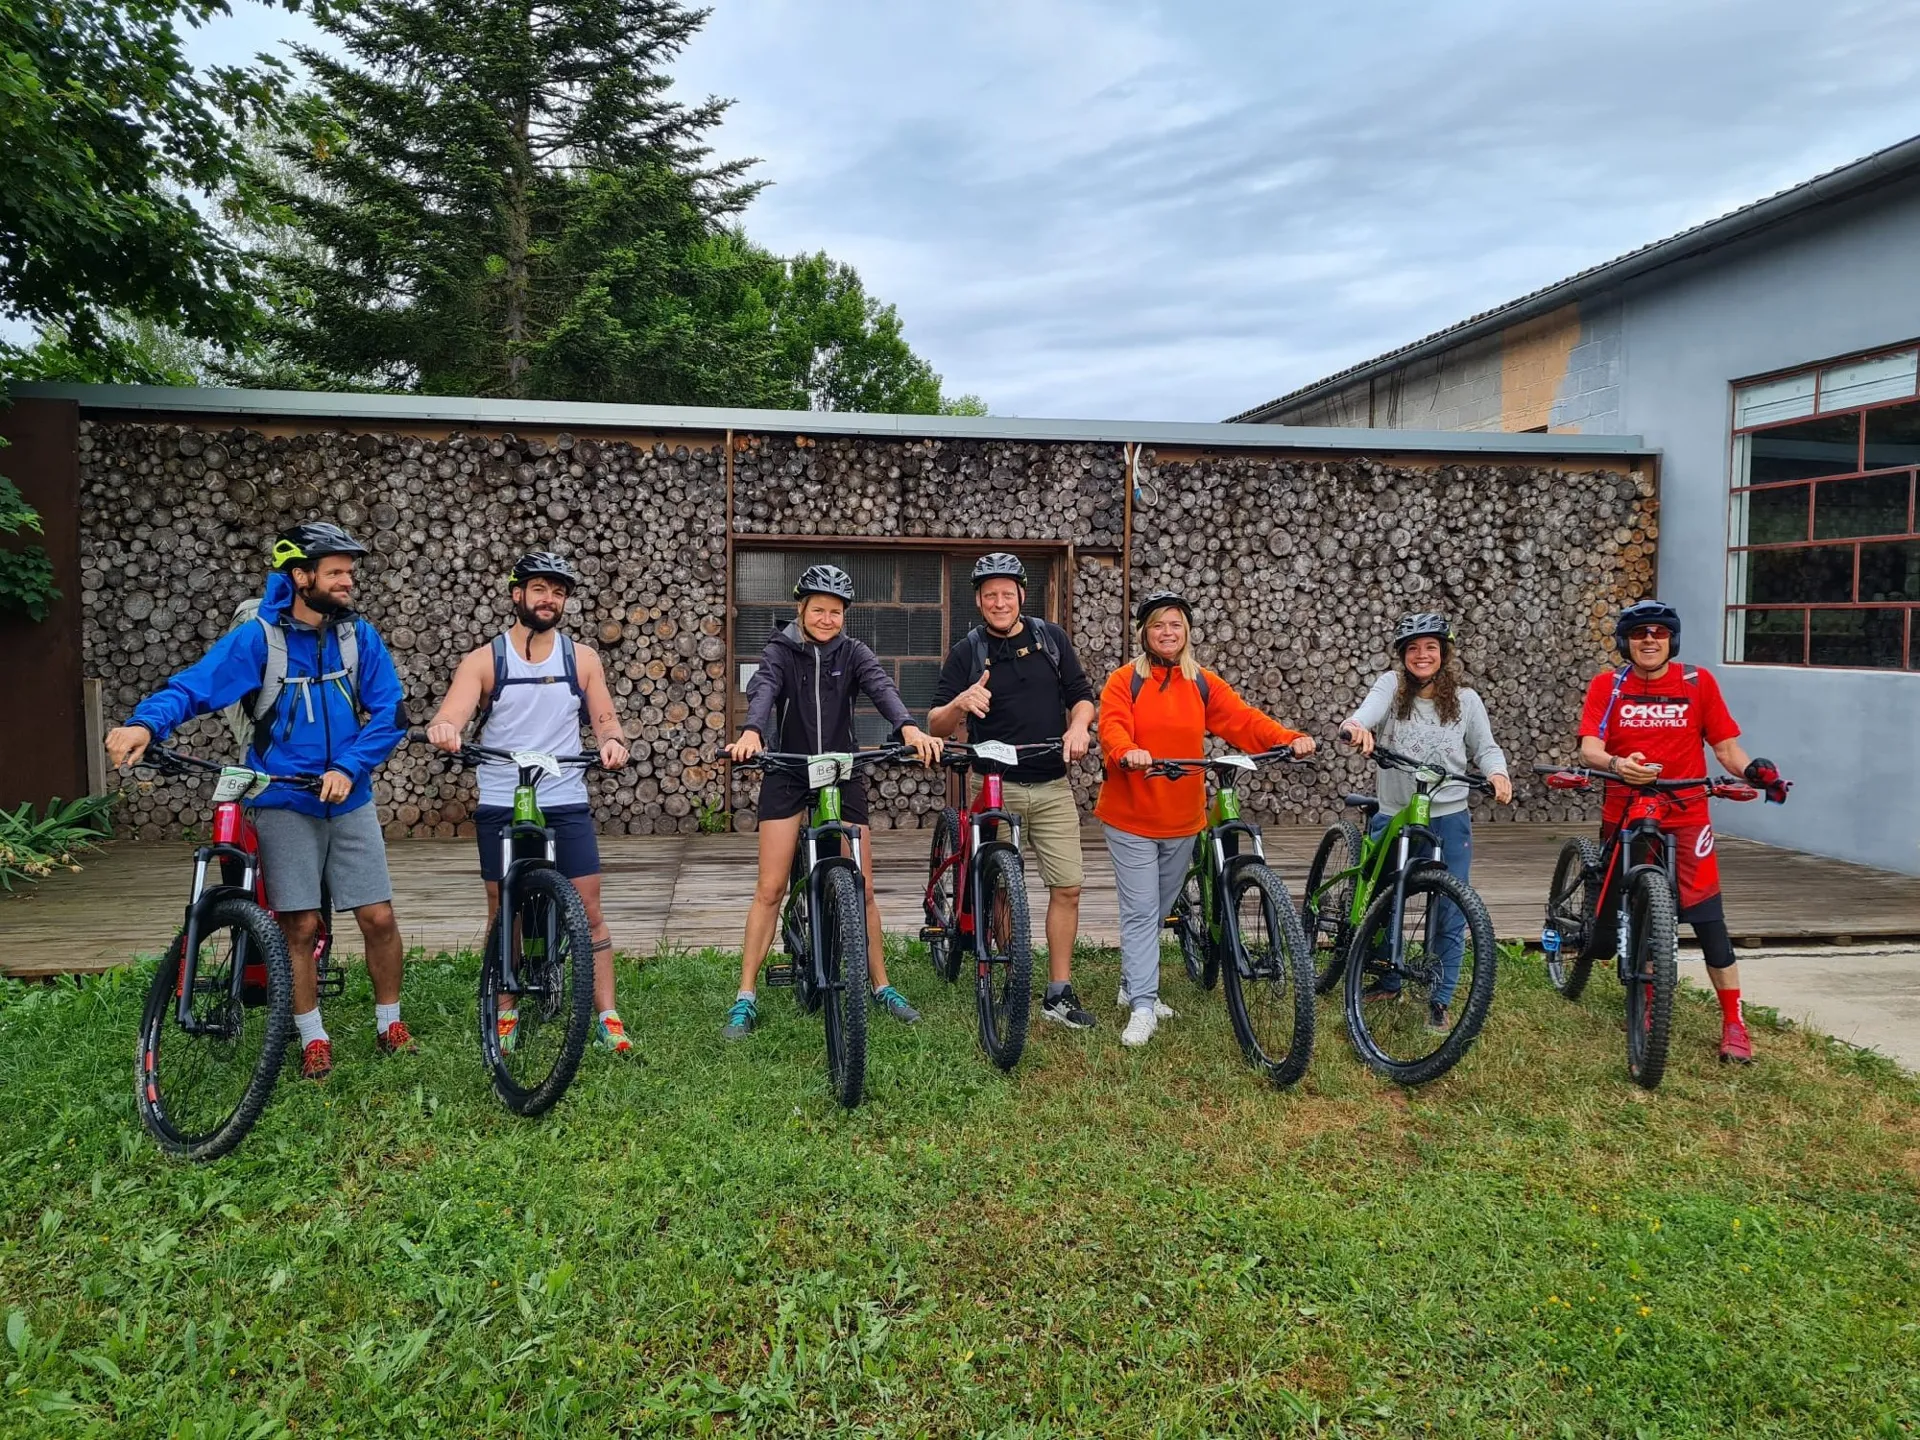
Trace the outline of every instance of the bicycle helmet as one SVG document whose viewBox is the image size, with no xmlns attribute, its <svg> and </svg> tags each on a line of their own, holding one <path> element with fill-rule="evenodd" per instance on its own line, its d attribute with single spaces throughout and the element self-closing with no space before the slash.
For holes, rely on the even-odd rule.
<svg viewBox="0 0 1920 1440">
<path fill-rule="evenodd" d="M 1433 637 L 1440 641 L 1444 649 L 1451 648 L 1456 637 L 1446 616 L 1435 612 L 1418 612 L 1404 615 L 1397 625 L 1392 644 L 1397 654 L 1403 654 L 1407 646 L 1416 638 Z"/>
<path fill-rule="evenodd" d="M 299 524 L 284 532 L 277 538 L 271 552 L 270 569 L 285 570 L 296 564 L 310 568 L 320 560 L 331 555 L 364 556 L 369 553 L 368 548 L 335 523 L 323 521 L 313 521 Z"/>
<path fill-rule="evenodd" d="M 1630 631 L 1640 626 L 1657 624 L 1666 626 L 1670 633 L 1670 657 L 1678 654 L 1682 628 L 1680 615 L 1672 606 L 1656 599 L 1647 599 L 1626 607 L 1617 617 L 1614 632 L 1617 647 L 1623 656 L 1629 655 L 1627 638 Z"/>
<path fill-rule="evenodd" d="M 532 579 L 538 577 L 557 581 L 565 585 L 570 592 L 578 587 L 580 577 L 559 554 L 548 551 L 533 551 L 525 554 L 513 565 L 508 577 L 508 587 L 523 586 Z"/>
<path fill-rule="evenodd" d="M 855 599 L 854 579 L 844 570 L 832 564 L 811 565 L 803 572 L 793 590 L 793 598 L 797 601 L 814 594 L 834 596 L 849 604 Z"/>
<path fill-rule="evenodd" d="M 1024 588 L 1028 583 L 1027 573 L 1021 560 L 1015 555 L 1005 552 L 993 552 L 979 558 L 974 565 L 971 576 L 972 584 L 976 590 L 987 580 L 998 578 L 1008 578 L 1015 581 Z"/>
<path fill-rule="evenodd" d="M 1190 626 L 1193 618 L 1191 604 L 1182 596 L 1172 591 L 1155 591 L 1144 597 L 1138 604 L 1135 612 L 1136 626 L 1144 626 L 1153 612 L 1164 607 L 1174 607 L 1180 610 Z"/>
</svg>

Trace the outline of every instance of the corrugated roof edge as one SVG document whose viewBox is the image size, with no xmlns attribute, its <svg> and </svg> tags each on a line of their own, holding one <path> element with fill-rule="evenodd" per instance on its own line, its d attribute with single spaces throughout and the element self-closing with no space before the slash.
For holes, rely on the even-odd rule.
<svg viewBox="0 0 1920 1440">
<path fill-rule="evenodd" d="M 729 429 L 786 434 L 1127 443 L 1174 448 L 1295 449 L 1382 453 L 1500 454 L 1522 456 L 1639 456 L 1651 453 L 1639 437 L 1359 429 L 1242 424 L 1029 419 L 602 404 L 361 393 L 97 385 L 37 382 L 10 386 L 15 397 L 73 400 L 84 410 L 221 415 L 301 421 L 351 421 L 511 427 L 721 432 Z"/>
<path fill-rule="evenodd" d="M 1451 348 L 1494 330 L 1518 323 L 1646 273 L 1709 252 L 1815 208 L 1851 198 L 1871 187 L 1920 168 L 1920 136 L 1913 137 L 1718 217 L 1595 266 L 1553 284 L 1229 417 L 1227 423 L 1260 423 L 1260 417 L 1436 351 Z"/>
</svg>

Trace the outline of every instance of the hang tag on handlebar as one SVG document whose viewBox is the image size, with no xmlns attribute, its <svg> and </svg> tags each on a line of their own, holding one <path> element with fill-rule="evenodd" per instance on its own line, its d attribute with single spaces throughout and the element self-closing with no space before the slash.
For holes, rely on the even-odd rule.
<svg viewBox="0 0 1920 1440">
<path fill-rule="evenodd" d="M 225 767 L 221 771 L 213 792 L 213 800 L 221 803 L 253 799 L 263 792 L 271 782 L 271 777 L 245 767 Z"/>
<path fill-rule="evenodd" d="M 1448 777 L 1445 772 L 1430 765 L 1421 765 L 1413 772 L 1416 782 L 1430 786 L 1438 786 L 1445 782 Z"/>
<path fill-rule="evenodd" d="M 1018 762 L 1018 754 L 1014 746 L 1004 742 L 987 741 L 975 743 L 972 747 L 972 753 L 977 757 L 1008 766 L 1016 766 Z"/>
<path fill-rule="evenodd" d="M 1229 754 L 1216 757 L 1212 763 L 1241 769 L 1251 772 L 1257 768 L 1255 763 L 1250 757 L 1239 754 Z"/>
<path fill-rule="evenodd" d="M 558 760 L 552 754 L 530 751 L 513 751 L 512 757 L 515 764 L 523 768 L 536 769 L 541 771 L 551 778 L 561 778 L 562 769 Z"/>
<path fill-rule="evenodd" d="M 853 773 L 853 759 L 849 753 L 828 753 L 809 757 L 808 763 L 808 782 L 812 788 L 823 788 L 842 783 L 851 778 Z"/>
</svg>

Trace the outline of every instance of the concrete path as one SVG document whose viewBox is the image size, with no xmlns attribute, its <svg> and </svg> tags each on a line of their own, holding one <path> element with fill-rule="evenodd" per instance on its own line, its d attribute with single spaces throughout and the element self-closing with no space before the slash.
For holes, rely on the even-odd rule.
<svg viewBox="0 0 1920 1440">
<path fill-rule="evenodd" d="M 1920 1071 L 1920 946 L 1855 945 L 1766 948 L 1742 951 L 1739 958 L 1743 999 L 1776 1009 L 1785 1019 L 1890 1057 L 1909 1070 Z M 1682 978 L 1705 989 L 1710 983 L 1699 955 L 1682 950 Z"/>
</svg>

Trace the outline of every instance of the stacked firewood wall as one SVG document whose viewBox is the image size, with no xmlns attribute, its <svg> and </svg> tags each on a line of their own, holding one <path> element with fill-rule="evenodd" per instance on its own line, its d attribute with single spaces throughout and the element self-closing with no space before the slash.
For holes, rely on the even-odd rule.
<svg viewBox="0 0 1920 1440">
<path fill-rule="evenodd" d="M 602 651 L 635 764 L 590 781 L 603 831 L 640 834 L 691 832 L 728 809 L 748 829 L 756 783 L 737 771 L 729 794 L 713 752 L 727 738 L 726 459 L 719 435 L 627 441 L 566 435 L 293 433 L 86 421 L 81 432 L 84 650 L 110 725 L 218 638 L 241 599 L 260 594 L 272 535 L 303 518 L 333 518 L 371 543 L 357 602 L 391 647 L 416 724 L 432 713 L 460 656 L 510 622 L 504 574 L 522 550 L 553 547 L 572 557 L 586 578 L 567 615 L 572 634 Z M 1519 775 L 1537 756 L 1563 755 L 1585 676 L 1607 661 L 1611 611 L 1651 589 L 1657 506 L 1649 478 L 1559 465 L 1390 465 L 1363 459 L 1159 458 L 1140 456 L 1128 593 L 1180 588 L 1193 599 L 1202 658 L 1278 717 L 1326 738 L 1386 663 L 1392 623 L 1404 609 L 1441 609 L 1454 617 L 1467 670 Z M 1116 443 L 735 436 L 733 514 L 738 535 L 947 538 L 981 546 L 1072 540 L 1076 561 L 1061 571 L 1062 603 L 1095 686 L 1134 650 L 1122 608 L 1126 456 Z M 405 745 L 377 775 L 376 799 L 389 836 L 470 834 L 473 782 L 424 746 Z M 1263 776 L 1248 792 L 1254 811 L 1276 820 L 1320 820 L 1337 788 L 1370 784 L 1364 769 L 1348 761 Z M 117 816 L 124 832 L 156 839 L 205 825 L 204 786 L 165 781 L 133 785 Z M 877 826 L 926 826 L 942 801 L 941 777 L 894 769 L 872 782 Z M 1577 807 L 1523 782 L 1516 818 L 1570 818 Z M 203 719 L 183 733 L 181 746 L 210 756 L 232 750 L 224 730 Z M 1075 771 L 1076 788 L 1090 804 L 1099 775 L 1091 760 Z"/>
</svg>

